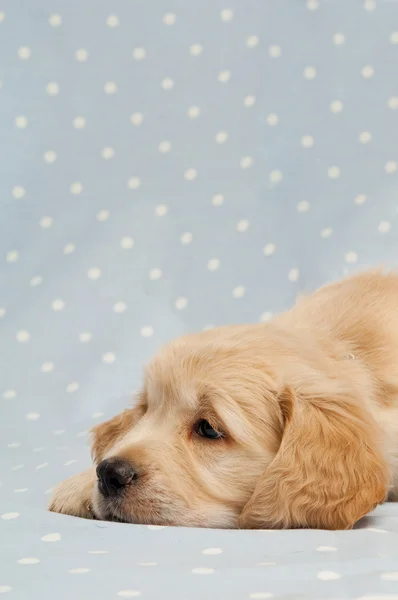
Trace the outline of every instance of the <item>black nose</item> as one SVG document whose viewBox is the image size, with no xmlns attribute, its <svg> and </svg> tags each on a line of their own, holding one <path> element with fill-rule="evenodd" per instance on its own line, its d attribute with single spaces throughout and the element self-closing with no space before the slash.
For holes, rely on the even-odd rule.
<svg viewBox="0 0 398 600">
<path fill-rule="evenodd" d="M 133 482 L 133 480 L 137 478 L 137 474 L 134 468 L 127 460 L 116 458 L 110 458 L 102 461 L 98 466 L 96 471 L 99 481 L 99 488 L 101 493 L 106 497 L 115 496 L 121 492 L 124 488 Z"/>
</svg>

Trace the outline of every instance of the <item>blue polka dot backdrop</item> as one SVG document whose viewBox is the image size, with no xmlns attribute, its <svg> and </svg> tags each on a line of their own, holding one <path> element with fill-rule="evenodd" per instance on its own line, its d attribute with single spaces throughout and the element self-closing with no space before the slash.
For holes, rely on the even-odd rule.
<svg viewBox="0 0 398 600">
<path fill-rule="evenodd" d="M 263 321 L 294 303 L 296 295 L 361 268 L 379 264 L 398 265 L 398 4 L 387 0 L 228 0 L 154 0 L 148 3 L 137 0 L 4 0 L 0 1 L 0 443 L 0 593 L 10 599 L 51 598 L 173 600 L 295 598 L 346 600 L 398 600 L 398 505 L 385 504 L 349 532 L 313 531 L 215 531 L 95 522 L 49 513 L 46 508 L 53 485 L 90 465 L 87 430 L 127 406 L 140 384 L 143 363 L 167 340 L 184 333 L 224 324 Z"/>
</svg>

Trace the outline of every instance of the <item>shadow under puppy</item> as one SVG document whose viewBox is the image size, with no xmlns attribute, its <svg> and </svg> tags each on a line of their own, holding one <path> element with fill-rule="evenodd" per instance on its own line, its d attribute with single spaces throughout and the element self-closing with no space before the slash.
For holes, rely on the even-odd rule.
<svg viewBox="0 0 398 600">
<path fill-rule="evenodd" d="M 361 517 L 398 492 L 398 275 L 367 272 L 319 289 L 314 295 L 300 299 L 295 307 L 265 324 L 223 327 L 177 339 L 166 345 L 145 369 L 144 386 L 135 407 L 92 429 L 94 467 L 61 483 L 53 493 L 49 510 L 83 517 L 136 523 L 226 528 L 303 528 L 350 529 Z"/>
</svg>

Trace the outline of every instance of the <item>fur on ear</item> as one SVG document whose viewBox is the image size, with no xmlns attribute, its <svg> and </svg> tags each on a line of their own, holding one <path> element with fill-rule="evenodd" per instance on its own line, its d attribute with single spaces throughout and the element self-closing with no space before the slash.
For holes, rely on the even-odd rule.
<svg viewBox="0 0 398 600">
<path fill-rule="evenodd" d="M 350 529 L 358 520 L 387 498 L 390 475 L 389 469 L 380 449 L 377 424 L 353 398 L 341 397 L 297 398 L 290 388 L 285 388 L 278 398 L 285 423 L 285 427 L 280 447 L 276 457 L 260 478 L 251 498 L 244 508 L 239 520 L 240 528 L 293 528 Z"/>
<path fill-rule="evenodd" d="M 91 454 L 94 462 L 98 464 L 109 449 L 114 445 L 116 441 L 131 429 L 143 415 L 146 409 L 144 403 L 141 399 L 138 404 L 133 408 L 125 410 L 111 419 L 94 427 L 90 431 L 92 441 Z"/>
</svg>

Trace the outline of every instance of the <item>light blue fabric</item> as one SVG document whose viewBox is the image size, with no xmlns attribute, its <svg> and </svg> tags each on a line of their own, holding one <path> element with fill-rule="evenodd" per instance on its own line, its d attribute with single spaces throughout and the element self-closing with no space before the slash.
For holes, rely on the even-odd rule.
<svg viewBox="0 0 398 600">
<path fill-rule="evenodd" d="M 31 598 L 91 600 L 141 596 L 147 600 L 257 599 L 262 598 L 352 600 L 356 598 L 398 599 L 398 506 L 384 505 L 352 532 L 293 531 L 261 532 L 161 529 L 85 521 L 46 512 L 51 486 L 90 464 L 85 432 L 93 425 L 124 408 L 139 385 L 142 365 L 163 342 L 180 334 L 219 324 L 258 321 L 290 306 L 298 293 L 368 265 L 397 265 L 398 119 L 398 5 L 389 0 L 230 0 L 154 0 L 148 3 L 135 0 L 3 0 L 0 6 L 0 441 L 0 594 L 16 600 Z"/>
</svg>

